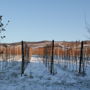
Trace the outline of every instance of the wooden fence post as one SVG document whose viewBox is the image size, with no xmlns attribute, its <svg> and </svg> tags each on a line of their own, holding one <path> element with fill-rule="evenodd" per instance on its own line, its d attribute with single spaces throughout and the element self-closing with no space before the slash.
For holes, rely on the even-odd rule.
<svg viewBox="0 0 90 90">
<path fill-rule="evenodd" d="M 21 77 L 24 72 L 24 42 L 23 41 L 21 42 L 22 50 L 21 48 L 22 54 L 21 52 L 22 56 L 22 60 L 21 71 Z"/>
<path fill-rule="evenodd" d="M 51 63 L 51 69 L 50 73 L 53 74 L 54 66 L 54 40 L 52 40 L 52 50 Z"/>
<path fill-rule="evenodd" d="M 83 55 L 83 42 L 82 40 L 81 45 L 80 55 L 79 68 L 79 73 L 83 72 L 82 71 L 82 67 Z"/>
</svg>

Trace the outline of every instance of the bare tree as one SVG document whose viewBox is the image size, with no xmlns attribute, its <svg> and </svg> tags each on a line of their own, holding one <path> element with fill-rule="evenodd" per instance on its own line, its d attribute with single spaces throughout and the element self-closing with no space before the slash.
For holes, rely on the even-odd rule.
<svg viewBox="0 0 90 90">
<path fill-rule="evenodd" d="M 84 13 L 84 17 L 85 29 L 86 29 L 88 34 L 89 34 L 88 36 L 86 36 L 89 40 L 90 38 L 90 29 L 90 25 L 87 20 L 86 13 Z"/>
<path fill-rule="evenodd" d="M 90 39 L 90 26 L 88 26 L 90 25 L 86 26 L 86 31 L 87 29 L 88 34 L 87 38 Z"/>
<path fill-rule="evenodd" d="M 6 31 L 6 29 L 5 29 L 9 22 L 10 22 L 9 19 L 6 25 L 5 26 L 2 22 L 2 16 L 0 16 L 0 39 L 3 39 L 7 36 L 3 35 L 2 36 L 2 32 Z"/>
<path fill-rule="evenodd" d="M 90 33 L 90 25 L 86 22 L 85 26 L 88 33 Z"/>
</svg>

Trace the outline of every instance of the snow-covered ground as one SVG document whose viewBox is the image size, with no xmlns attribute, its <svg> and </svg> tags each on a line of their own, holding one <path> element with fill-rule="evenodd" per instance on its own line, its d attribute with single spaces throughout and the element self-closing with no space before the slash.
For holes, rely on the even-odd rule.
<svg viewBox="0 0 90 90">
<path fill-rule="evenodd" d="M 57 72 L 55 75 L 50 75 L 50 74 L 45 66 L 42 61 L 41 58 L 37 57 L 32 57 L 30 62 L 27 67 L 23 76 L 21 76 L 21 64 L 20 60 L 16 61 L 13 61 L 9 62 L 9 64 L 5 69 L 0 71 L 0 90 L 90 90 L 90 70 L 88 70 L 88 74 L 87 75 L 83 77 L 83 76 L 76 75 L 75 73 L 67 71 L 68 70 L 64 70 L 57 66 L 55 66 L 55 68 Z M 88 67 L 87 69 L 89 69 Z"/>
</svg>

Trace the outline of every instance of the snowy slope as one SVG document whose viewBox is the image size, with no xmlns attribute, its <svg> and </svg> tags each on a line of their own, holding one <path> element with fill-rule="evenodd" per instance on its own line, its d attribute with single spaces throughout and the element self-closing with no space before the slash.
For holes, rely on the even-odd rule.
<svg viewBox="0 0 90 90">
<path fill-rule="evenodd" d="M 21 71 L 20 73 L 21 67 L 21 62 L 11 62 L 8 68 L 2 72 L 0 72 L 0 90 L 90 90 L 90 73 L 88 76 L 84 77 L 78 76 L 71 72 L 65 71 L 56 66 L 57 70 L 57 73 L 54 75 L 50 75 L 50 74 L 41 60 L 41 58 L 33 57 L 32 56 L 31 61 L 28 65 L 23 76 L 21 78 Z"/>
</svg>

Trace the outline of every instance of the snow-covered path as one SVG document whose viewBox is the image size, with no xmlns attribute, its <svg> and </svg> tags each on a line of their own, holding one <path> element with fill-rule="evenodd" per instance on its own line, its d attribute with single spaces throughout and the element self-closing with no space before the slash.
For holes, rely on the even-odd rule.
<svg viewBox="0 0 90 90">
<path fill-rule="evenodd" d="M 40 59 L 41 58 L 35 58 L 33 56 L 25 71 L 24 75 L 27 75 L 33 77 L 38 77 L 43 76 L 48 73 L 49 74 L 47 71 L 47 70 L 43 63 Z"/>
<path fill-rule="evenodd" d="M 23 76 L 21 78 L 21 71 L 20 73 L 21 68 L 19 67 L 21 67 L 21 63 L 19 62 L 15 62 L 11 64 L 9 70 L 4 72 L 0 72 L 0 90 L 90 90 L 90 78 L 86 77 L 88 76 L 84 77 L 78 76 L 73 73 L 60 69 L 60 67 L 57 67 L 57 74 L 53 75 L 50 75 L 50 74 L 43 63 L 42 63 L 41 59 L 36 57 L 32 57 L 31 61 L 28 65 Z"/>
</svg>

